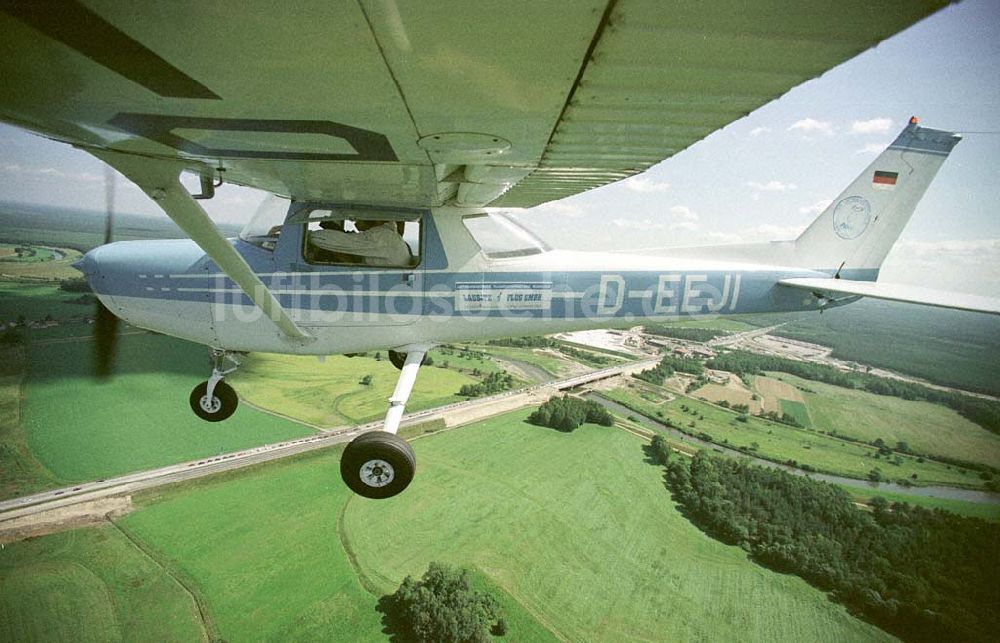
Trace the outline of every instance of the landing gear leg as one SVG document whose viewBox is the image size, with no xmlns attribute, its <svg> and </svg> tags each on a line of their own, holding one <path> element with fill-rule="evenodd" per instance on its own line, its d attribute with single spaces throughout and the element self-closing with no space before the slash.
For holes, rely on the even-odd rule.
<svg viewBox="0 0 1000 643">
<path fill-rule="evenodd" d="M 220 349 L 212 349 L 212 355 L 214 364 L 212 374 L 208 380 L 199 384 L 192 390 L 189 400 L 192 409 L 201 419 L 211 422 L 217 422 L 227 419 L 235 412 L 239 401 L 236 392 L 223 380 L 225 376 L 235 371 L 241 363 L 236 355 Z M 228 369 L 227 362 L 231 365 Z"/>
<path fill-rule="evenodd" d="M 341 459 L 341 476 L 351 490 L 364 497 L 375 499 L 389 498 L 402 492 L 412 480 L 415 473 L 415 456 L 410 445 L 396 434 L 419 368 L 429 347 L 422 347 L 408 352 L 402 365 L 399 379 L 392 395 L 389 399 L 389 407 L 385 419 L 383 430 L 367 432 L 357 437 L 348 444 Z"/>
</svg>

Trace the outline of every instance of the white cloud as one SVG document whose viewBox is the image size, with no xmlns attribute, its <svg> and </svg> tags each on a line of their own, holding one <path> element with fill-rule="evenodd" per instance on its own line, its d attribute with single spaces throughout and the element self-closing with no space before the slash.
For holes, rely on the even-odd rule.
<svg viewBox="0 0 1000 643">
<path fill-rule="evenodd" d="M 786 183 L 776 180 L 771 180 L 765 183 L 751 181 L 746 183 L 746 185 L 759 192 L 785 192 L 795 190 L 798 186 L 793 183 Z"/>
<path fill-rule="evenodd" d="M 624 186 L 629 190 L 640 193 L 660 193 L 669 190 L 671 186 L 669 182 L 660 182 L 639 176 L 634 176 L 624 181 Z"/>
<path fill-rule="evenodd" d="M 857 154 L 878 154 L 882 152 L 890 144 L 886 143 L 869 143 L 864 146 L 856 151 Z"/>
<path fill-rule="evenodd" d="M 10 163 L 6 163 L 0 166 L 0 171 L 9 174 L 15 174 L 30 179 L 39 179 L 91 183 L 98 183 L 104 181 L 104 176 L 90 172 L 65 172 L 53 167 L 32 168 L 24 167 L 18 164 Z"/>
<path fill-rule="evenodd" d="M 679 221 L 686 221 L 691 222 L 699 220 L 699 215 L 686 206 L 679 205 L 670 207 L 670 213 L 672 218 Z"/>
<path fill-rule="evenodd" d="M 806 118 L 797 121 L 788 127 L 788 131 L 798 132 L 806 135 L 813 134 L 822 134 L 828 136 L 832 136 L 834 132 L 831 122 L 821 121 L 811 118 Z"/>
<path fill-rule="evenodd" d="M 560 201 L 554 201 L 542 204 L 532 209 L 533 212 L 548 215 L 554 215 L 569 218 L 579 218 L 585 214 L 584 209 L 576 205 Z"/>
<path fill-rule="evenodd" d="M 892 120 L 889 118 L 881 117 L 863 121 L 854 121 L 851 126 L 850 131 L 853 134 L 862 134 L 885 133 L 889 131 L 892 125 Z"/>
<path fill-rule="evenodd" d="M 637 220 L 620 218 L 612 220 L 612 224 L 620 228 L 646 231 L 663 229 L 667 227 L 665 223 L 655 222 L 649 219 Z"/>
<path fill-rule="evenodd" d="M 1000 239 L 978 239 L 974 240 L 946 240 L 931 242 L 922 242 L 902 240 L 895 245 L 887 258 L 879 277 L 880 281 L 899 283 L 991 296 L 1000 291 Z"/>
<path fill-rule="evenodd" d="M 699 229 L 699 224 L 693 221 L 681 221 L 673 223 L 668 228 L 672 231 L 684 231 L 693 232 Z"/>
<path fill-rule="evenodd" d="M 809 206 L 799 207 L 799 213 L 802 214 L 820 215 L 832 202 L 832 200 L 824 199 L 817 202 Z"/>
<path fill-rule="evenodd" d="M 737 232 L 744 241 L 761 241 L 784 240 L 797 238 L 805 229 L 806 225 L 797 225 L 783 226 L 771 224 L 762 224 Z"/>
<path fill-rule="evenodd" d="M 757 137 L 765 133 L 769 133 L 772 129 L 768 127 L 756 127 L 749 132 L 750 137 Z"/>
</svg>

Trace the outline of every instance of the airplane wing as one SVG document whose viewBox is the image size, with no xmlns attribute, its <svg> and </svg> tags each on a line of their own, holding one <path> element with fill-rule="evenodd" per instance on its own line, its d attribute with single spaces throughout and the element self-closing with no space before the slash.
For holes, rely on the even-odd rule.
<svg viewBox="0 0 1000 643">
<path fill-rule="evenodd" d="M 991 297 L 972 295 L 903 285 L 829 278 L 795 278 L 778 281 L 779 285 L 808 291 L 821 298 L 835 299 L 827 295 L 838 295 L 859 296 L 961 310 L 1000 315 L 1000 299 Z"/>
<path fill-rule="evenodd" d="M 943 0 L 744 1 L 580 0 L 561 2 L 437 0 L 304 0 L 286 6 L 265 0 L 234 3 L 202 1 L 0 0 L 0 120 L 94 151 L 130 154 L 178 162 L 195 173 L 296 198 L 420 207 L 444 205 L 529 207 L 635 175 L 948 4 Z"/>
</svg>

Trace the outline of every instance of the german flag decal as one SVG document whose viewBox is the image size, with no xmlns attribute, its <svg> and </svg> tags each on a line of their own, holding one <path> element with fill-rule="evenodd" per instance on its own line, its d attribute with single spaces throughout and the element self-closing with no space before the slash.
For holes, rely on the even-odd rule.
<svg viewBox="0 0 1000 643">
<path fill-rule="evenodd" d="M 875 171 L 873 178 L 873 187 L 881 189 L 893 189 L 897 181 L 898 174 L 897 172 Z"/>
</svg>

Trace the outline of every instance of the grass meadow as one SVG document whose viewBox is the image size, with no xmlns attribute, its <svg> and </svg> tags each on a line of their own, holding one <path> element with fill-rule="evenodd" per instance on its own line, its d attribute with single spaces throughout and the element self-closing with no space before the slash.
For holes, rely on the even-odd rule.
<svg viewBox="0 0 1000 643">
<path fill-rule="evenodd" d="M 256 405 L 324 427 L 363 423 L 383 417 L 386 411 L 386 401 L 393 392 L 399 373 L 383 351 L 381 360 L 374 360 L 374 352 L 358 357 L 331 356 L 321 363 L 314 357 L 256 353 L 247 357 L 242 368 L 228 379 L 241 395 Z M 456 395 L 462 385 L 479 383 L 479 379 L 455 369 L 463 362 L 462 357 L 450 356 L 434 356 L 435 365 L 421 368 L 407 406 L 407 411 L 416 411 L 466 399 Z M 360 380 L 366 375 L 372 376 L 371 384 L 363 385 Z M 449 368 L 438 368 L 445 360 L 449 361 Z"/>
<path fill-rule="evenodd" d="M 181 584 L 133 544 L 114 526 L 109 525 L 50 535 L 8 544 L 0 551 L 0 641 L 192 641 L 208 639 L 194 600 Z"/>
<path fill-rule="evenodd" d="M 905 441 L 913 451 L 922 453 L 943 455 L 953 458 L 1000 467 L 1000 436 L 990 432 L 943 405 L 920 401 L 912 401 L 834 386 L 781 373 L 770 373 L 770 377 L 786 382 L 797 387 L 804 397 L 812 427 L 818 430 L 835 431 L 840 435 L 867 442 L 880 438 L 892 447 L 899 441 Z"/>
<path fill-rule="evenodd" d="M 916 457 L 902 456 L 898 465 L 885 458 L 875 458 L 878 449 L 867 445 L 853 443 L 806 429 L 801 429 L 751 416 L 745 422 L 737 421 L 738 413 L 689 397 L 682 397 L 657 404 L 645 399 L 632 388 L 618 388 L 601 394 L 661 421 L 670 420 L 688 432 L 708 434 L 713 441 L 732 448 L 746 447 L 752 454 L 780 462 L 793 461 L 811 466 L 817 470 L 864 480 L 873 469 L 879 468 L 885 478 L 894 480 L 905 478 L 916 484 L 930 484 L 935 483 L 974 487 L 982 487 L 983 481 L 972 471 L 932 461 L 918 462 Z"/>
<path fill-rule="evenodd" d="M 102 383 L 90 377 L 91 347 L 89 342 L 34 343 L 28 346 L 27 372 L 21 422 L 24 438 L 35 458 L 56 477 L 65 482 L 98 479 L 263 444 L 305 436 L 314 433 L 309 427 L 262 413 L 244 405 L 227 421 L 208 424 L 195 416 L 188 404 L 189 391 L 211 372 L 205 348 L 161 335 L 138 334 L 120 337 L 117 373 L 111 380 Z"/>
<path fill-rule="evenodd" d="M 703 535 L 676 510 L 663 483 L 663 470 L 646 462 L 641 438 L 613 428 L 585 425 L 570 435 L 524 423 L 528 411 L 519 411 L 415 442 L 421 473 L 403 496 L 380 502 L 352 498 L 344 513 L 343 528 L 363 575 L 383 592 L 393 588 L 406 575 L 420 573 L 431 560 L 478 567 L 560 637 L 571 640 L 865 640 L 888 638 L 877 629 L 858 621 L 797 578 L 774 573 L 749 562 L 744 551 L 724 545 Z"/>
<path fill-rule="evenodd" d="M 198 591 L 222 639 L 386 640 L 376 599 L 393 591 L 407 574 L 420 575 L 432 560 L 474 567 L 476 583 L 496 588 L 507 611 L 508 641 L 551 640 L 550 632 L 565 640 L 677 639 L 806 640 L 885 640 L 890 637 L 860 621 L 797 578 L 777 574 L 751 563 L 741 549 L 720 544 L 697 531 L 675 508 L 662 481 L 662 469 L 646 463 L 641 438 L 615 429 L 586 425 L 570 435 L 525 424 L 526 410 L 415 441 L 419 472 L 412 486 L 398 498 L 373 502 L 349 495 L 337 473 L 338 449 L 153 492 L 139 498 L 140 509 L 117 522 Z"/>
</svg>

